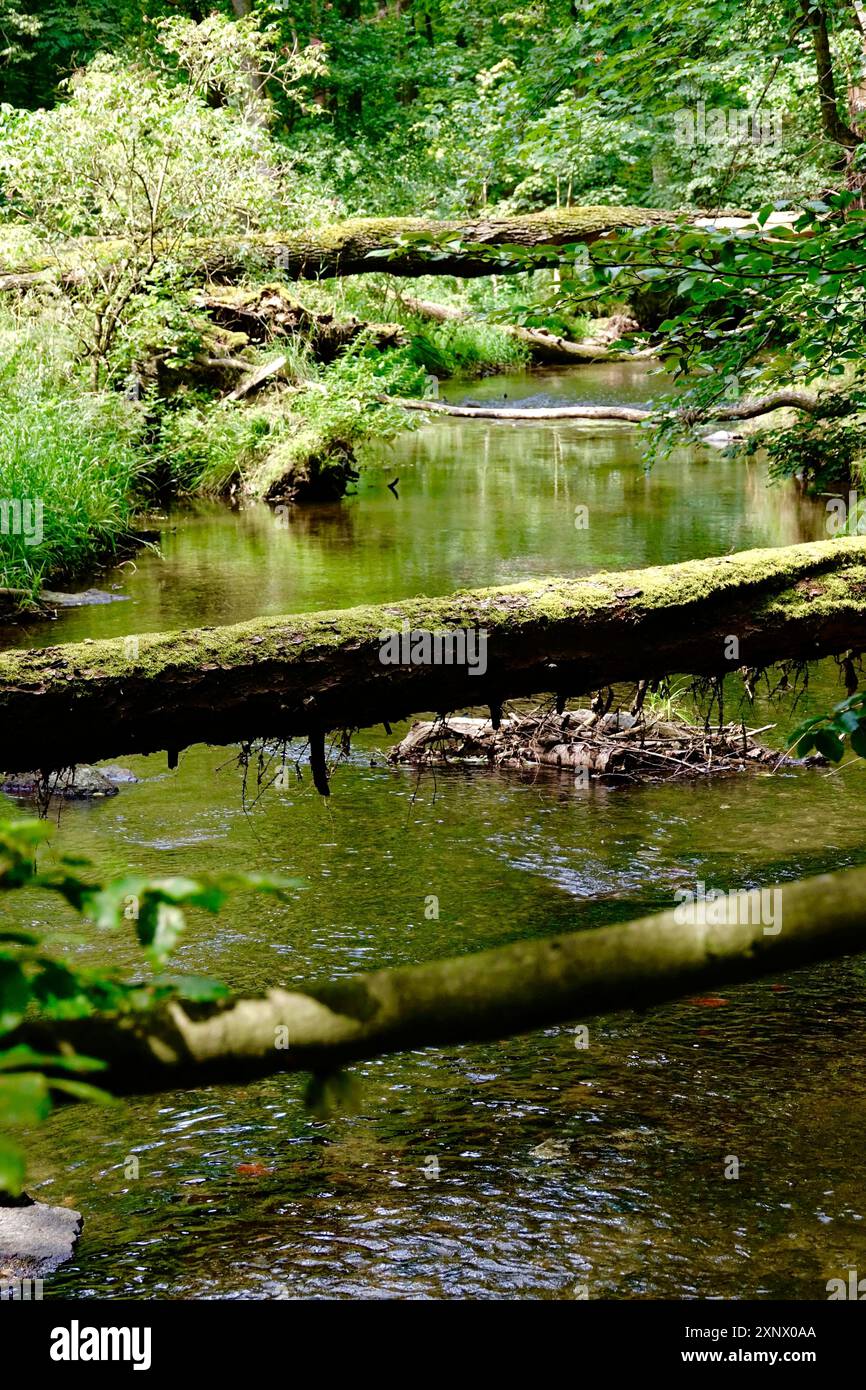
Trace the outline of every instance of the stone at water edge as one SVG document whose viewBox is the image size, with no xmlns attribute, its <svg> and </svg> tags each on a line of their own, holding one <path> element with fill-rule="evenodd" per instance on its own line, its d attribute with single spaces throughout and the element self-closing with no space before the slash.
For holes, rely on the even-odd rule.
<svg viewBox="0 0 866 1390">
<path fill-rule="evenodd" d="M 129 769 L 118 765 L 111 764 L 104 765 L 96 770 L 112 784 L 136 784 L 141 780 Z"/>
<path fill-rule="evenodd" d="M 86 590 L 73 593 L 49 590 L 42 590 L 39 595 L 39 600 L 48 607 L 65 608 L 74 608 L 107 604 L 118 602 L 129 601 L 129 595 L 91 588 Z"/>
<path fill-rule="evenodd" d="M 721 449 L 726 448 L 733 443 L 742 441 L 745 436 L 741 434 L 720 430 L 703 436 L 701 442 L 714 448 Z"/>
<path fill-rule="evenodd" d="M 51 1273 L 72 1257 L 83 1225 L 81 1213 L 70 1208 L 28 1200 L 28 1205 L 0 1206 L 0 1282 L 38 1279 Z"/>
<path fill-rule="evenodd" d="M 67 800 L 86 800 L 114 796 L 118 794 L 117 778 L 112 779 L 97 768 L 87 765 L 78 765 L 70 776 L 67 771 L 51 775 L 49 784 L 51 796 Z M 5 775 L 0 783 L 0 791 L 12 796 L 33 797 L 39 795 L 41 788 L 37 772 L 25 771 Z M 138 780 L 128 775 L 124 780 Z"/>
</svg>

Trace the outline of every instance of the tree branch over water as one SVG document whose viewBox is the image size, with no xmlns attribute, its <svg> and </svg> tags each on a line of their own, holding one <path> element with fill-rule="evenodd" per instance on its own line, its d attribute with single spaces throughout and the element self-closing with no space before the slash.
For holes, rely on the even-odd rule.
<svg viewBox="0 0 866 1390">
<path fill-rule="evenodd" d="M 346 1063 L 404 1050 L 492 1040 L 554 1024 L 664 1003 L 696 990 L 731 985 L 866 949 L 866 868 L 786 884 L 777 889 L 775 924 L 768 930 L 753 895 L 729 895 L 724 901 L 725 919 L 716 925 L 690 925 L 679 908 L 617 926 L 534 940 L 426 964 L 382 970 L 294 990 L 273 987 L 263 998 L 246 998 L 195 1008 L 175 1002 L 146 1014 L 26 1023 L 7 1038 L 8 1047 L 24 1044 L 43 1054 L 71 1049 L 109 1062 L 98 1079 L 117 1094 L 140 1094 L 183 1086 L 242 1081 L 283 1071 L 327 1072 Z"/>
<path fill-rule="evenodd" d="M 400 404 L 403 408 L 463 418 L 478 418 L 527 421 L 548 420 L 597 420 L 641 424 L 649 420 L 660 420 L 660 411 L 651 408 L 608 405 L 569 405 L 535 408 L 484 406 L 458 406 L 435 400 L 388 398 L 388 402 Z M 706 419 L 729 421 L 747 420 L 785 408 L 796 409 L 812 415 L 819 407 L 819 398 L 814 393 L 793 389 L 776 391 L 766 397 L 719 404 L 699 413 Z M 699 411 L 684 409 L 670 413 L 685 422 L 698 415 Z"/>
</svg>

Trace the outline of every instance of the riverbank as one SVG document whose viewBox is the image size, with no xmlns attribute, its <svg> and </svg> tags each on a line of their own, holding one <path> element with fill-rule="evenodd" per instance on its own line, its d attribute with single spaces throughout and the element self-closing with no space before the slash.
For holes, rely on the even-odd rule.
<svg viewBox="0 0 866 1390">
<path fill-rule="evenodd" d="M 48 309 L 13 311 L 6 305 L 0 323 L 2 405 L 0 415 L 0 583 L 6 612 L 33 604 L 43 584 L 58 586 L 129 552 L 135 542 L 135 519 L 142 508 L 184 497 L 240 495 L 280 502 L 336 500 L 356 478 L 356 451 L 369 440 L 386 440 L 412 424 L 400 409 L 380 402 L 391 391 L 425 392 L 428 372 L 478 374 L 524 363 L 528 354 L 494 327 L 483 324 L 433 325 L 415 333 L 411 314 L 405 314 L 390 351 L 369 340 L 365 329 L 334 361 L 317 361 L 312 337 L 274 334 L 256 343 L 246 334 L 217 331 L 207 344 L 210 366 L 180 357 L 173 363 L 157 348 L 104 389 L 90 390 L 69 332 Z M 259 389 L 243 389 L 256 372 L 276 359 L 279 364 Z M 315 311 L 320 321 L 331 318 L 319 292 Z M 194 313 L 188 331 L 204 331 Z"/>
<path fill-rule="evenodd" d="M 23 646 L 237 621 L 258 616 L 388 601 L 414 593 L 445 594 L 458 588 L 505 584 L 548 573 L 567 575 L 630 564 L 645 566 L 734 550 L 826 538 L 826 510 L 787 482 L 768 488 L 766 464 L 706 449 L 679 449 L 661 466 L 645 473 L 641 432 L 603 423 L 591 429 L 566 421 L 505 427 L 492 421 L 431 418 L 383 443 L 371 442 L 363 448 L 360 477 L 341 504 L 274 507 L 247 497 L 180 499 L 146 519 L 160 534 L 160 552 L 140 550 L 134 562 L 92 581 L 132 601 L 85 609 L 64 609 L 50 625 L 26 620 L 1 638 L 7 645 Z M 518 372 L 477 381 L 442 383 L 443 399 L 516 400 L 530 396 L 554 403 L 586 399 L 627 404 L 644 402 L 667 381 L 641 362 Z"/>
<path fill-rule="evenodd" d="M 565 1297 L 579 1278 L 607 1297 L 804 1296 L 862 1255 L 858 1158 L 866 1103 L 866 1047 L 835 1045 L 863 1010 L 860 966 L 842 961 L 791 977 L 677 1002 L 647 1014 L 610 1016 L 591 1025 L 586 1049 L 567 1025 L 449 1053 L 403 1053 L 354 1068 L 364 1098 L 358 1114 L 309 1115 L 300 1076 L 133 1100 L 111 1109 L 69 1107 L 27 1138 L 34 1197 L 70 1201 L 86 1218 L 76 1257 L 50 1278 L 52 1297 L 277 1297 L 280 1285 L 299 1297 Z M 416 769 L 389 765 L 386 748 L 409 730 L 359 732 L 324 805 L 305 776 L 262 791 L 226 750 L 191 747 L 169 771 L 164 753 L 127 760 L 136 778 L 111 797 L 63 804 L 51 849 L 89 856 L 100 874 L 192 875 L 251 867 L 300 877 L 306 886 L 286 903 L 240 896 L 223 918 L 193 918 L 177 954 L 178 970 L 222 979 L 235 992 L 437 958 L 626 920 L 670 905 L 679 890 L 780 882 L 861 862 L 862 765 L 829 777 L 813 768 L 691 785 L 606 786 L 487 768 Z M 344 503 L 285 509 L 236 498 L 175 504 L 162 518 L 162 552 L 145 551 L 117 577 L 125 602 L 72 610 L 2 635 L 18 647 L 113 637 L 444 593 L 553 572 L 570 575 L 821 538 L 825 510 L 786 485 L 768 489 L 765 464 L 690 447 L 647 474 L 636 434 L 615 426 L 591 434 L 567 421 L 507 428 L 482 420 L 436 419 L 367 451 L 361 479 Z M 447 384 L 444 395 L 645 401 L 651 380 L 646 364 L 610 365 Z M 792 724 L 838 699 L 839 673 L 831 661 L 816 669 L 802 703 L 759 701 L 748 717 L 779 750 Z M 132 933 L 92 931 L 74 949 L 81 965 L 141 968 Z M 730 1247 L 732 1187 L 720 1175 L 720 1134 L 726 1153 L 748 1154 L 762 1182 L 737 1192 L 738 1250 Z M 34 905 L 10 896 L 11 923 L 29 930 Z M 32 801 L 1 797 L 7 814 L 32 814 Z M 738 717 L 737 693 L 730 689 L 726 717 Z M 588 527 L 575 528 L 576 507 L 587 507 Z"/>
</svg>

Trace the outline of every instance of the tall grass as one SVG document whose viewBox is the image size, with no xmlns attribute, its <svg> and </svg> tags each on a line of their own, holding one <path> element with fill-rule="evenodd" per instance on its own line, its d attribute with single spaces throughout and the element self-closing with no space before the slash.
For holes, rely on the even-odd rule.
<svg viewBox="0 0 866 1390">
<path fill-rule="evenodd" d="M 259 407 L 241 403 L 188 400 L 178 407 L 164 411 L 159 422 L 159 438 L 152 448 L 158 464 L 160 478 L 165 478 L 169 491 L 183 495 L 199 494 L 217 496 L 227 492 L 231 484 L 242 479 L 263 453 L 272 430 L 272 423 L 266 412 Z"/>
<path fill-rule="evenodd" d="M 0 579 L 0 587 L 36 592 L 45 579 L 72 575 L 112 552 L 129 533 L 139 463 L 135 445 L 138 426 L 134 408 L 121 397 L 87 393 L 65 353 L 62 340 L 50 323 L 7 319 L 0 323 L 0 504 Z M 25 534 L 19 518 L 26 503 L 31 524 Z"/>
<path fill-rule="evenodd" d="M 481 376 L 524 366 L 529 360 L 528 348 L 499 326 L 481 321 L 457 321 L 438 324 L 416 318 L 411 343 L 412 358 L 428 372 L 439 377 Z"/>
<path fill-rule="evenodd" d="M 158 440 L 151 443 L 151 457 L 157 460 L 160 474 L 174 492 L 221 495 L 234 483 L 258 496 L 279 479 L 303 472 L 310 464 L 322 472 L 332 465 L 339 470 L 355 448 L 373 439 L 388 439 L 414 423 L 397 405 L 388 405 L 387 395 L 416 395 L 424 392 L 424 374 L 409 346 L 382 353 L 364 339 L 358 340 L 329 365 L 317 364 L 307 352 L 290 364 L 295 385 L 266 392 L 252 402 L 211 401 L 188 393 L 169 405 L 160 418 Z"/>
</svg>

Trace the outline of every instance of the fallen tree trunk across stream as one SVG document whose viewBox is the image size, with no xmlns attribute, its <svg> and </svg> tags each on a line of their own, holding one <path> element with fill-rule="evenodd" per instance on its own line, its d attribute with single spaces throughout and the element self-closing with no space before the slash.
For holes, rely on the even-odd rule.
<svg viewBox="0 0 866 1390">
<path fill-rule="evenodd" d="M 377 272 L 412 278 L 429 274 L 475 278 L 496 273 L 512 273 L 562 261 L 553 248 L 591 244 L 606 236 L 644 226 L 674 224 L 744 226 L 756 224 L 749 217 L 715 216 L 636 207 L 587 206 L 578 208 L 452 221 L 413 217 L 350 219 L 329 227 L 283 233 L 252 233 L 244 238 L 195 240 L 172 246 L 172 256 L 199 273 L 219 279 L 233 279 L 255 267 L 281 269 L 289 279 L 315 279 Z M 41 262 L 0 263 L 0 292 L 22 292 L 44 283 L 72 288 L 87 281 L 95 270 L 121 260 L 126 250 L 123 241 L 89 241 L 71 242 L 61 253 Z M 552 247 L 552 256 L 529 267 L 508 248 L 532 251 Z"/>
<path fill-rule="evenodd" d="M 509 586 L 344 610 L 265 618 L 233 625 L 0 654 L 0 769 L 54 769 L 129 753 L 178 750 L 195 743 L 227 744 L 254 738 L 308 737 L 321 773 L 323 736 L 329 731 L 365 727 L 422 712 L 446 713 L 549 691 L 568 698 L 617 682 L 682 673 L 716 676 L 743 666 L 760 668 L 785 659 L 806 660 L 866 648 L 866 540 L 847 538 L 782 548 L 759 550 L 635 571 L 535 580 Z"/>
<path fill-rule="evenodd" d="M 95 1078 L 120 1095 L 226 1082 L 237 1082 L 277 1072 L 303 1070 L 326 1073 L 343 1064 L 401 1050 L 477 1042 L 626 1009 L 643 1008 L 691 993 L 733 984 L 866 949 L 866 869 L 856 869 L 763 890 L 729 895 L 706 907 L 707 923 L 692 923 L 688 905 L 622 925 L 527 941 L 460 957 L 375 972 L 298 989 L 273 988 L 264 996 L 187 1009 L 176 1002 L 152 1012 L 114 1017 L 26 1023 L 4 1039 L 6 1048 L 24 1044 L 43 1054 L 69 1049 L 108 1061 L 108 1070 Z"/>
<path fill-rule="evenodd" d="M 381 397 L 389 402 L 398 404 L 405 409 L 464 418 L 492 419 L 506 421 L 573 420 L 597 420 L 641 424 L 651 419 L 659 420 L 661 412 L 657 408 L 605 405 L 570 405 L 534 408 L 487 406 L 458 406 L 435 400 Z M 687 409 L 669 412 L 686 421 L 699 418 L 726 421 L 746 420 L 787 408 L 814 413 L 819 403 L 818 397 L 809 392 L 792 389 L 778 391 L 764 397 L 710 406 L 700 412 Z"/>
</svg>

